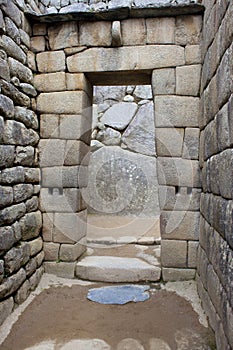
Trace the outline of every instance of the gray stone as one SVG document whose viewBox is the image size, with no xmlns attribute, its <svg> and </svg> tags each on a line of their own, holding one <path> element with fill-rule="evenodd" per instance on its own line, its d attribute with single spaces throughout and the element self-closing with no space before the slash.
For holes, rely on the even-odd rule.
<svg viewBox="0 0 233 350">
<path fill-rule="evenodd" d="M 44 272 L 44 268 L 42 266 L 38 269 L 37 269 L 35 273 L 29 278 L 30 286 L 30 290 L 34 291 L 37 286 Z"/>
<path fill-rule="evenodd" d="M 11 99 L 4 95 L 0 94 L 0 113 L 7 117 L 8 118 L 12 118 L 14 115 L 14 105 Z"/>
<path fill-rule="evenodd" d="M 86 220 L 87 222 L 86 215 L 87 215 L 86 210 L 84 210 L 77 213 L 55 213 L 54 220 L 53 241 L 59 243 L 75 243 L 79 242 L 82 238 L 86 236 L 87 227 Z"/>
<path fill-rule="evenodd" d="M 51 242 L 44 242 L 44 247 L 43 247 L 45 255 L 45 261 L 58 261 L 59 255 L 60 244 Z"/>
<path fill-rule="evenodd" d="M 152 99 L 153 96 L 152 95 L 151 85 L 139 85 L 138 87 L 137 85 L 133 93 L 133 95 L 136 97 L 134 98 L 141 99 Z"/>
<path fill-rule="evenodd" d="M 86 248 L 85 244 L 77 243 L 75 244 L 62 244 L 60 248 L 59 255 L 59 259 L 62 261 L 72 262 L 73 261 L 77 261 L 78 258 L 85 252 Z"/>
<path fill-rule="evenodd" d="M 5 18 L 6 34 L 14 40 L 17 45 L 20 45 L 20 37 L 19 30 L 12 20 L 8 17 Z"/>
<path fill-rule="evenodd" d="M 19 91 L 15 86 L 10 83 L 6 82 L 8 81 L 1 80 L 0 83 L 1 88 L 3 93 L 12 99 L 15 104 L 24 106 L 29 107 L 30 105 L 30 98 L 26 95 Z"/>
<path fill-rule="evenodd" d="M 175 157 L 181 157 L 182 155 L 183 141 L 184 133 L 184 129 L 180 128 L 157 128 L 155 132 L 156 133 L 155 137 L 156 147 L 156 152 L 158 156 Z"/>
<path fill-rule="evenodd" d="M 2 260 L 0 260 L 0 284 L 4 278 L 4 261 Z"/>
<path fill-rule="evenodd" d="M 27 83 L 32 83 L 33 81 L 33 75 L 31 70 L 27 67 L 13 58 L 9 56 L 8 61 L 10 69 L 11 76 L 15 76 L 19 78 L 19 80 L 24 82 Z"/>
<path fill-rule="evenodd" d="M 130 122 L 134 116 L 137 110 L 137 104 L 135 103 L 120 102 L 119 104 L 115 104 L 107 110 L 104 114 L 101 119 L 101 122 L 105 124 L 118 130 L 123 130 Z"/>
<path fill-rule="evenodd" d="M 78 46 L 78 32 L 77 23 L 75 22 L 68 22 L 66 23 L 56 24 L 52 26 L 49 26 L 48 31 L 49 44 L 52 51 L 62 49 L 68 47 Z"/>
<path fill-rule="evenodd" d="M 26 146 L 27 145 L 32 145 L 32 146 L 37 144 L 39 140 L 39 136 L 38 135 L 35 131 L 31 129 L 27 129 L 22 123 L 12 120 L 7 120 L 5 126 L 4 141 L 9 144 Z"/>
<path fill-rule="evenodd" d="M 5 269 L 5 273 L 8 275 L 18 270 L 27 263 L 30 257 L 30 247 L 28 243 L 21 243 L 16 247 L 14 247 L 6 253 L 4 257 Z"/>
<path fill-rule="evenodd" d="M 96 137 L 98 141 L 99 141 L 106 145 L 110 145 L 114 146 L 115 145 L 119 145 L 121 141 L 121 133 L 118 131 L 108 127 L 109 128 L 104 129 L 99 131 Z"/>
<path fill-rule="evenodd" d="M 87 340 L 89 339 L 84 339 L 80 340 L 76 339 L 77 340 L 72 340 L 62 346 L 61 350 L 70 350 L 75 349 L 84 350 L 88 349 L 103 350 L 111 350 L 111 348 L 105 341 L 98 339 L 93 339 Z"/>
<path fill-rule="evenodd" d="M 16 6 L 14 2 L 8 1 L 3 1 L 1 7 L 1 8 L 8 17 L 12 18 L 12 19 L 17 26 L 18 27 L 22 26 L 21 25 L 21 13 L 17 6 Z"/>
<path fill-rule="evenodd" d="M 63 13 L 66 14 L 64 13 L 80 12 L 84 12 L 88 11 L 89 7 L 87 4 L 81 3 L 74 3 L 72 4 L 62 8 L 59 12 L 59 13 Z"/>
<path fill-rule="evenodd" d="M 35 88 L 30 84 L 26 83 L 21 83 L 19 86 L 20 90 L 27 95 L 31 97 L 33 97 L 37 96 L 37 92 Z"/>
<path fill-rule="evenodd" d="M 0 327 L 6 319 L 11 313 L 13 310 L 14 305 L 14 301 L 12 297 L 3 301 L 1 301 L 0 306 Z"/>
<path fill-rule="evenodd" d="M 221 166 L 219 169 L 219 181 L 220 192 L 223 198 L 231 199 L 233 195 L 233 179 L 232 175 L 233 167 L 233 149 L 223 151 L 219 156 L 220 157 L 219 161 L 221 162 Z"/>
<path fill-rule="evenodd" d="M 44 212 L 77 212 L 83 209 L 83 206 L 81 198 L 81 193 L 79 189 L 73 188 L 64 188 L 62 192 L 59 193 L 59 189 L 57 188 L 52 189 L 51 191 L 47 188 L 42 188 L 40 194 L 40 210 Z"/>
<path fill-rule="evenodd" d="M 155 338 L 151 338 L 149 342 L 150 346 L 149 350 L 171 350 L 170 346 L 163 340 L 161 339 Z"/>
<path fill-rule="evenodd" d="M 2 11 L 0 9 L 0 32 L 1 36 L 3 34 L 5 34 L 5 28 L 6 30 L 5 26 L 5 23 Z"/>
<path fill-rule="evenodd" d="M 14 293 L 21 285 L 25 280 L 26 278 L 26 273 L 24 269 L 22 267 L 17 273 L 5 279 L 0 286 L 0 297 L 1 299 L 6 297 Z"/>
<path fill-rule="evenodd" d="M 7 60 L 4 59 L 0 57 L 0 78 L 5 79 L 7 81 L 11 80 L 10 79 L 10 72 L 9 67 L 7 63 Z"/>
<path fill-rule="evenodd" d="M 36 129 L 38 129 L 38 119 L 35 113 L 35 112 L 32 111 L 24 107 L 15 106 L 15 120 L 16 120 L 23 123 L 24 124 L 29 128 Z"/>
<path fill-rule="evenodd" d="M 25 204 L 23 203 L 19 203 L 21 204 L 14 205 L 10 207 L 4 209 L 0 211 L 0 221 L 4 224 L 10 224 L 14 222 L 16 220 L 20 218 L 25 214 L 26 210 Z"/>
<path fill-rule="evenodd" d="M 43 168 L 42 171 L 42 182 L 43 186 L 48 187 L 52 187 L 59 188 L 63 187 L 70 188 L 75 188 L 80 187 L 78 188 L 86 187 L 87 185 L 88 180 L 87 173 L 87 167 L 81 166 L 71 166 L 67 167 L 57 167 Z"/>
<path fill-rule="evenodd" d="M 171 68 L 166 68 L 168 69 L 157 69 L 153 71 L 152 78 L 152 87 L 154 95 L 170 95 L 175 94 L 176 85 L 175 78 L 175 69 Z"/>
<path fill-rule="evenodd" d="M 44 262 L 44 266 L 46 274 L 47 273 L 54 274 L 57 276 L 67 278 L 74 278 L 75 268 L 76 263 L 74 262 Z"/>
<path fill-rule="evenodd" d="M 15 147 L 13 146 L 4 145 L 0 145 L 0 166 L 3 167 L 12 167 L 14 162 L 14 155 Z"/>
<path fill-rule="evenodd" d="M 36 270 L 37 268 L 37 261 L 36 257 L 32 258 L 31 258 L 27 264 L 26 264 L 24 268 L 26 272 L 27 277 L 31 276 Z"/>
<path fill-rule="evenodd" d="M 151 102 L 141 106 L 137 112 L 133 120 L 130 124 L 126 130 L 123 135 L 122 140 L 127 146 L 130 149 L 141 154 L 151 156 L 155 156 L 155 140 L 154 111 L 154 107 L 153 102 Z"/>
<path fill-rule="evenodd" d="M 28 241 L 28 244 L 30 248 L 30 256 L 33 256 L 37 254 L 41 251 L 43 246 L 43 242 L 41 237 L 39 237 L 35 239 L 30 241 L 29 243 Z"/>
<path fill-rule="evenodd" d="M 1 227 L 0 230 L 0 254 L 4 253 L 3 252 L 8 250 L 14 245 L 15 241 L 14 231 L 13 231 L 12 227 Z"/>
<path fill-rule="evenodd" d="M 7 55 L 14 58 L 24 64 L 26 63 L 26 55 L 22 49 L 9 37 L 5 35 L 3 35 L 0 40 L 0 47 L 6 51 Z"/>
<path fill-rule="evenodd" d="M 182 157 L 185 158 L 192 159 L 196 159 L 197 161 L 199 154 L 199 146 L 200 130 L 197 128 L 186 128 L 185 130 L 184 143 L 183 148 L 183 152 Z"/>
<path fill-rule="evenodd" d="M 16 149 L 15 160 L 15 164 L 27 166 L 33 166 L 34 164 L 35 153 L 34 155 L 35 150 L 34 147 L 30 146 L 25 147 L 21 146 L 17 146 Z"/>
<path fill-rule="evenodd" d="M 0 208 L 2 208 L 9 205 L 13 203 L 13 191 L 11 187 L 0 186 Z"/>
<path fill-rule="evenodd" d="M 26 214 L 20 221 L 20 224 L 22 232 L 22 239 L 25 240 L 31 239 L 36 237 L 39 235 L 42 224 L 42 220 L 40 211 L 36 211 L 38 212 L 34 212 Z"/>
<path fill-rule="evenodd" d="M 26 300 L 29 295 L 30 291 L 30 284 L 28 280 L 26 280 L 23 284 L 18 290 L 15 296 L 14 295 L 14 299 L 17 304 L 21 304 L 22 303 Z"/>
<path fill-rule="evenodd" d="M 8 184 L 23 183 L 25 178 L 24 177 L 24 168 L 20 166 L 16 167 L 13 167 L 8 169 L 4 169 L 1 173 L 0 175 L 0 179 L 2 184 Z"/>
<path fill-rule="evenodd" d="M 196 269 L 192 269 L 174 268 L 164 268 L 166 267 L 162 268 L 162 272 L 163 280 L 166 281 L 186 281 L 195 279 L 196 271 Z"/>
<path fill-rule="evenodd" d="M 24 168 L 25 176 L 25 182 L 34 183 L 38 183 L 40 180 L 40 169 L 36 168 Z"/>
<path fill-rule="evenodd" d="M 80 22 L 80 45 L 85 46 L 100 46 L 105 47 L 110 46 L 112 41 L 111 32 L 111 22 L 107 21 L 96 21 L 94 22 L 88 21 L 84 22 Z"/>
<path fill-rule="evenodd" d="M 162 239 L 161 246 L 161 263 L 163 267 L 167 267 L 184 268 L 186 267 L 187 253 L 187 241 L 177 240 L 168 240 Z"/>
<path fill-rule="evenodd" d="M 112 38 L 112 46 L 114 47 L 118 47 L 122 45 L 122 41 L 121 26 L 121 22 L 119 21 L 114 21 L 112 24 L 112 28 L 111 32 Z"/>
<path fill-rule="evenodd" d="M 36 211 L 38 209 L 39 203 L 38 198 L 37 196 L 33 196 L 33 197 L 27 200 L 25 204 L 26 205 L 26 209 L 28 213 L 34 211 Z"/>
<path fill-rule="evenodd" d="M 33 192 L 33 185 L 29 184 L 18 184 L 13 187 L 14 195 L 14 202 L 17 203 L 24 201 L 32 196 Z"/>
</svg>

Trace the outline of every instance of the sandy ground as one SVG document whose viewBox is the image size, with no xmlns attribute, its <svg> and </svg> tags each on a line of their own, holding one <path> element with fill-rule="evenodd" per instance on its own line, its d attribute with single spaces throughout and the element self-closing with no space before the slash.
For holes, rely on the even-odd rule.
<svg viewBox="0 0 233 350">
<path fill-rule="evenodd" d="M 213 335 L 206 326 L 206 320 L 201 308 L 197 295 L 194 282 L 186 282 L 170 283 L 164 286 L 156 284 L 150 286 L 150 299 L 144 302 L 126 304 L 122 306 L 116 305 L 103 305 L 87 300 L 86 296 L 90 288 L 101 286 L 103 285 L 95 283 L 91 284 L 82 283 L 78 281 L 58 279 L 52 276 L 44 275 L 38 289 L 25 304 L 19 307 L 12 316 L 0 329 L 0 339 L 4 339 L 10 330 L 10 333 L 0 347 L 1 350 L 20 350 L 35 346 L 36 344 L 46 344 L 52 341 L 55 345 L 55 349 L 59 349 L 68 342 L 75 339 L 102 339 L 115 350 L 120 341 L 127 338 L 133 338 L 143 345 L 145 350 L 150 349 L 149 344 L 151 339 L 156 338 L 161 339 L 169 345 L 171 350 L 205 350 L 214 349 L 213 340 Z M 45 345 L 39 349 L 49 349 Z"/>
</svg>

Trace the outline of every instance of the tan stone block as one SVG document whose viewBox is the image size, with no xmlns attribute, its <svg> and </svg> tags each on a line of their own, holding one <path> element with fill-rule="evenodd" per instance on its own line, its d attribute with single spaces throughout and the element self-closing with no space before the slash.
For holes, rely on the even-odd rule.
<svg viewBox="0 0 233 350">
<path fill-rule="evenodd" d="M 175 267 L 177 268 L 182 267 L 186 267 L 187 261 L 186 263 L 187 257 L 187 241 L 167 240 L 162 239 L 161 244 L 161 263 L 163 267 Z"/>
<path fill-rule="evenodd" d="M 188 267 L 191 268 L 196 268 L 197 266 L 197 250 L 200 242 L 190 241 L 188 243 Z"/>
<path fill-rule="evenodd" d="M 175 94 L 176 85 L 175 76 L 175 69 L 169 68 L 165 69 L 157 69 L 153 71 L 152 76 L 152 87 L 154 96 L 156 95 L 160 95 Z"/>
<path fill-rule="evenodd" d="M 53 228 L 54 214 L 52 213 L 43 213 L 43 222 L 42 231 L 43 241 L 46 242 L 51 242 L 53 239 Z"/>
<path fill-rule="evenodd" d="M 38 69 L 39 72 L 43 73 L 56 72 L 61 71 L 65 71 L 66 66 L 65 63 L 65 56 L 64 52 L 60 51 L 54 51 L 52 52 L 44 52 L 38 53 L 36 57 Z"/>
<path fill-rule="evenodd" d="M 145 45 L 146 43 L 146 30 L 145 19 L 143 18 L 138 18 L 136 19 L 129 19 L 121 21 L 122 35 L 122 39 L 123 45 Z"/>
<path fill-rule="evenodd" d="M 63 165 L 64 164 L 65 154 L 66 141 L 65 140 L 55 139 L 49 139 L 45 140 L 41 139 L 39 144 L 40 160 L 40 166 L 44 167 L 49 166 Z"/>
<path fill-rule="evenodd" d="M 67 22 L 65 23 L 56 23 L 55 25 L 49 26 L 48 31 L 48 35 L 49 43 L 51 50 L 57 50 L 69 47 L 78 46 L 78 29 L 77 22 Z"/>
<path fill-rule="evenodd" d="M 92 86 L 89 81 L 85 76 L 85 75 L 81 73 L 75 74 L 66 73 L 66 79 L 67 89 L 70 90 L 83 90 L 90 96 L 88 97 L 92 97 Z"/>
<path fill-rule="evenodd" d="M 155 123 L 157 127 L 198 127 L 199 105 L 199 98 L 195 97 L 177 96 L 155 96 L 154 100 L 155 108 Z"/>
<path fill-rule="evenodd" d="M 85 166 L 62 166 L 60 167 L 56 167 L 42 168 L 42 183 L 44 187 L 63 188 L 82 188 L 87 186 L 88 178 L 88 174 L 87 167 Z"/>
<path fill-rule="evenodd" d="M 30 247 L 30 255 L 33 256 L 35 255 L 41 251 L 43 246 L 43 242 L 41 237 L 39 237 L 29 242 L 28 243 Z"/>
<path fill-rule="evenodd" d="M 191 280 L 195 279 L 196 271 L 195 269 L 191 269 L 173 268 L 162 268 L 162 277 L 165 282 L 172 281 L 182 281 Z"/>
<path fill-rule="evenodd" d="M 193 159 L 194 159 L 198 160 L 199 152 L 199 147 L 200 129 L 198 128 L 186 128 L 185 130 L 185 134 L 184 141 L 182 158 Z"/>
<path fill-rule="evenodd" d="M 175 35 L 175 18 L 169 17 L 154 17 L 156 18 L 152 18 L 146 19 L 147 37 L 147 43 L 150 44 L 170 44 L 174 43 Z"/>
<path fill-rule="evenodd" d="M 94 22 L 81 22 L 80 25 L 80 45 L 87 46 L 110 46 L 111 44 L 112 39 L 111 34 L 111 22 L 105 21 L 96 21 Z"/>
<path fill-rule="evenodd" d="M 200 84 L 201 70 L 201 65 L 192 65 L 188 66 L 178 67 L 176 69 L 176 94 L 180 95 L 197 96 L 199 95 Z"/>
<path fill-rule="evenodd" d="M 202 63 L 201 52 L 201 50 L 200 45 L 187 45 L 185 48 L 185 63 L 188 64 L 198 64 Z"/>
<path fill-rule="evenodd" d="M 159 186 L 159 194 L 158 192 L 159 197 L 160 209 L 162 210 L 166 210 L 187 211 L 185 210 L 194 211 L 199 211 L 200 207 L 200 205 L 201 189 L 199 189 L 193 188 L 190 194 L 190 188 L 184 187 L 178 187 L 178 189 L 172 186 Z"/>
<path fill-rule="evenodd" d="M 200 215 L 198 212 L 184 211 L 163 211 L 161 214 L 160 223 L 161 235 L 162 239 L 181 240 L 198 240 L 199 236 L 199 219 Z"/>
<path fill-rule="evenodd" d="M 178 128 L 157 128 L 156 131 L 156 154 L 159 156 L 168 156 L 181 157 L 182 153 L 183 141 L 184 133 L 184 129 Z"/>
<path fill-rule="evenodd" d="M 59 256 L 60 260 L 69 262 L 76 261 L 86 250 L 86 246 L 85 244 L 77 243 L 73 245 L 71 244 L 62 244 L 60 249 Z"/>
<path fill-rule="evenodd" d="M 45 262 L 44 264 L 44 268 L 46 273 L 53 274 L 59 277 L 68 278 L 74 278 L 76 262 Z"/>
<path fill-rule="evenodd" d="M 178 45 L 182 45 L 184 46 L 189 44 L 190 45 L 194 45 L 199 44 L 201 35 L 202 23 L 202 16 L 196 15 L 191 16 L 189 15 L 182 15 L 176 17 L 176 24 L 175 39 L 175 43 Z"/>
<path fill-rule="evenodd" d="M 50 242 L 44 242 L 44 246 L 43 248 L 45 255 L 45 261 L 58 261 L 59 252 L 60 246 L 61 245 L 56 243 Z"/>
<path fill-rule="evenodd" d="M 78 139 L 82 140 L 88 144 L 90 143 L 90 139 L 92 127 L 91 122 L 92 124 L 91 116 L 89 117 L 78 115 L 61 115 L 60 118 L 60 137 L 64 139 Z"/>
<path fill-rule="evenodd" d="M 191 187 L 201 187 L 200 175 L 199 162 L 195 160 L 191 160 L 178 158 L 162 157 L 157 158 L 157 167 L 158 181 L 160 185 L 176 186 Z"/>
<path fill-rule="evenodd" d="M 78 213 L 55 213 L 54 226 L 53 239 L 55 243 L 75 243 L 79 242 L 82 238 L 86 236 L 87 222 L 86 224 L 87 216 L 86 210 L 85 210 Z"/>
<path fill-rule="evenodd" d="M 70 72 L 93 72 L 116 71 L 122 71 L 124 70 L 135 71 L 143 69 L 151 69 L 172 67 L 184 65 L 184 48 L 173 45 L 146 45 L 146 46 L 110 48 L 91 48 L 67 58 L 68 70 Z"/>
<path fill-rule="evenodd" d="M 35 53 L 40 52 L 44 52 L 45 50 L 45 37 L 43 36 L 36 36 L 31 38 L 31 43 L 30 47 L 33 52 Z"/>
<path fill-rule="evenodd" d="M 45 23 L 35 23 L 33 26 L 33 35 L 46 35 L 47 33 L 47 24 Z"/>
<path fill-rule="evenodd" d="M 40 210 L 43 212 L 68 212 L 66 213 L 73 212 L 77 212 L 85 209 L 81 196 L 80 190 L 76 188 L 42 188 L 40 194 Z"/>
<path fill-rule="evenodd" d="M 59 116 L 52 114 L 42 114 L 40 117 L 40 134 L 41 138 L 58 138 L 59 136 Z"/>
<path fill-rule="evenodd" d="M 56 73 L 51 73 L 45 74 L 35 75 L 34 80 L 34 84 L 35 88 L 39 91 L 46 92 L 61 91 L 65 91 L 66 89 L 66 76 L 65 72 L 60 72 Z"/>
<path fill-rule="evenodd" d="M 63 92 L 41 93 L 37 99 L 37 110 L 40 112 L 50 114 L 81 114 L 86 107 L 87 109 L 90 105 L 90 101 L 86 93 L 82 91 L 65 91 Z"/>
<path fill-rule="evenodd" d="M 65 154 L 64 165 L 78 165 L 80 164 L 85 165 L 89 165 L 90 153 L 89 154 L 90 149 L 91 148 L 81 141 L 72 140 L 68 140 L 66 145 Z"/>
<path fill-rule="evenodd" d="M 29 51 L 27 53 L 27 60 L 28 66 L 32 71 L 37 72 L 36 61 L 36 56 L 33 52 Z"/>
</svg>

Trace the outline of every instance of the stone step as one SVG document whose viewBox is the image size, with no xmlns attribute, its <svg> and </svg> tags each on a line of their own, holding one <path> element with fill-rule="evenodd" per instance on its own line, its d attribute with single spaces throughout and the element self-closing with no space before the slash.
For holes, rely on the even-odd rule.
<svg viewBox="0 0 233 350">
<path fill-rule="evenodd" d="M 139 282 L 152 281 L 154 282 L 159 280 L 161 275 L 161 270 L 160 265 L 152 265 L 145 261 L 138 258 L 132 258 L 109 256 L 86 256 L 76 264 L 76 277 L 86 280 L 116 283 L 127 282 Z"/>
</svg>

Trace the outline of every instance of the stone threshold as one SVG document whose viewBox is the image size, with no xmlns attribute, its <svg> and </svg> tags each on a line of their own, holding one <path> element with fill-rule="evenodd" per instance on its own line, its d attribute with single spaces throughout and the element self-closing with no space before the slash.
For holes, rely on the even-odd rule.
<svg viewBox="0 0 233 350">
<path fill-rule="evenodd" d="M 203 14 L 205 9 L 203 5 L 196 3 L 190 3 L 188 0 L 187 4 L 170 3 L 162 5 L 161 4 L 142 7 L 129 7 L 129 6 L 110 9 L 92 11 L 92 10 L 81 12 L 82 11 L 57 13 L 42 14 L 38 14 L 30 10 L 25 12 L 26 16 L 30 19 L 36 22 L 47 23 L 70 21 L 74 20 L 83 21 L 109 21 L 122 20 L 132 18 L 147 18 L 171 16 Z"/>
</svg>

